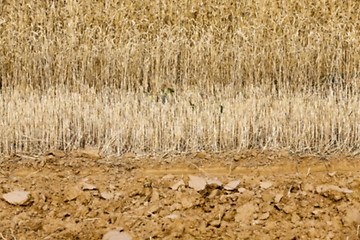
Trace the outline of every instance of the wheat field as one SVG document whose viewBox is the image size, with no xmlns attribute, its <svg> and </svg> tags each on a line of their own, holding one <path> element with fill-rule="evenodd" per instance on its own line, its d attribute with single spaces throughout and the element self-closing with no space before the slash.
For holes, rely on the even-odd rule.
<svg viewBox="0 0 360 240">
<path fill-rule="evenodd" d="M 103 153 L 118 154 L 129 152 L 148 154 L 160 152 L 219 151 L 238 151 L 255 148 L 259 149 L 286 150 L 296 152 L 346 153 L 359 151 L 360 145 L 359 71 L 360 51 L 360 1 L 313 0 L 289 0 L 199 1 L 140 0 L 68 1 L 62 0 L 26 1 L 4 0 L 0 5 L 0 152 L 5 155 L 14 151 L 29 152 L 43 152 L 51 148 L 69 151 L 86 146 L 99 147 Z"/>
</svg>

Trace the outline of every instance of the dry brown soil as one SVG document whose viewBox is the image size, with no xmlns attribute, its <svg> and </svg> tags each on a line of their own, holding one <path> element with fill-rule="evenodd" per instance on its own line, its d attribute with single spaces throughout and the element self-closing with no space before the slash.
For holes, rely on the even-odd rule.
<svg viewBox="0 0 360 240">
<path fill-rule="evenodd" d="M 240 153 L 200 153 L 143 157 L 127 154 L 120 157 L 110 157 L 104 158 L 92 150 L 84 150 L 65 154 L 58 151 L 50 151 L 42 156 L 33 156 L 17 153 L 0 160 L 0 239 L 131 239 L 168 239 L 358 239 L 360 235 L 360 157 L 352 155 L 324 157 L 307 155 L 293 155 L 283 152 L 267 152 L 251 151 Z M 29 192 L 28 198 L 21 203 L 11 203 L 3 197 L 16 190 Z M 108 231 L 122 232 L 117 238 L 109 236 Z"/>
</svg>

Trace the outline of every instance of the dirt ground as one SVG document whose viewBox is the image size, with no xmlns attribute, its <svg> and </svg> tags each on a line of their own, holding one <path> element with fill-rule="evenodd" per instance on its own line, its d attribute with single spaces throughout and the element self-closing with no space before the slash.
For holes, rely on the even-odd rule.
<svg viewBox="0 0 360 240">
<path fill-rule="evenodd" d="M 0 239 L 176 239 L 358 239 L 360 234 L 360 157 L 355 155 L 325 157 L 306 155 L 290 155 L 285 152 L 271 152 L 249 151 L 241 153 L 199 153 L 172 155 L 168 154 L 149 157 L 142 157 L 129 153 L 119 157 L 102 157 L 93 148 L 69 153 L 57 151 L 49 151 L 42 156 L 33 156 L 17 153 L 0 160 Z"/>
</svg>

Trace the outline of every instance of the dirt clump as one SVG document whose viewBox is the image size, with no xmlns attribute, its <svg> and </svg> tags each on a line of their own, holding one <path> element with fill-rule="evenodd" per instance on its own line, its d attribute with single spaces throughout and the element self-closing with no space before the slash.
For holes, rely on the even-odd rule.
<svg viewBox="0 0 360 240">
<path fill-rule="evenodd" d="M 92 148 L 88 154 L 86 150 L 73 153 L 64 153 L 53 150 L 41 156 L 29 156 L 25 154 L 14 154 L 0 160 L 0 234 L 3 239 L 83 239 L 220 239 L 354 239 L 358 238 L 360 221 L 360 159 L 356 156 L 331 156 L 326 160 L 321 156 L 290 156 L 283 153 L 252 151 L 241 153 L 208 153 L 159 156 L 139 157 L 134 154 L 117 157 L 105 157 Z"/>
</svg>

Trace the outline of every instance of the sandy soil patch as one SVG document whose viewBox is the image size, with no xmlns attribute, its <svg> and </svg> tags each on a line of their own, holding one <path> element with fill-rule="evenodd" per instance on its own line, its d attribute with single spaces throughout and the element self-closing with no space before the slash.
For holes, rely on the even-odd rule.
<svg viewBox="0 0 360 240">
<path fill-rule="evenodd" d="M 335 156 L 326 158 L 319 156 L 291 156 L 283 152 L 266 152 L 250 151 L 242 153 L 226 153 L 218 154 L 204 153 L 147 157 L 138 157 L 132 153 L 121 157 L 105 158 L 93 151 L 66 153 L 50 151 L 43 156 L 36 157 L 18 153 L 0 161 L 0 239 L 197 239 L 348 239 L 355 239 L 359 238 L 360 214 L 360 158 L 356 156 Z"/>
</svg>

